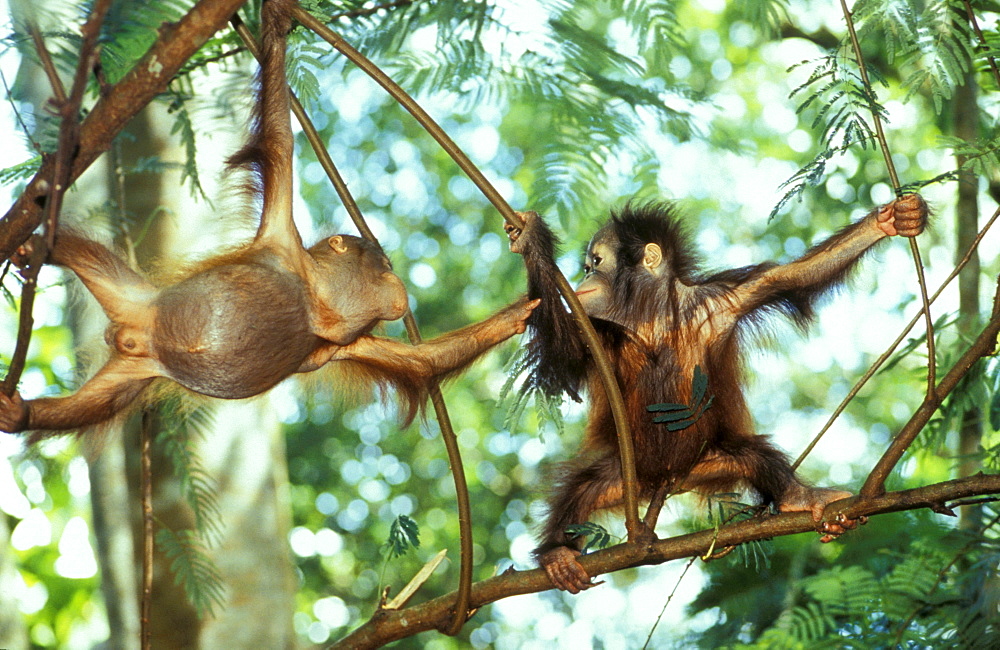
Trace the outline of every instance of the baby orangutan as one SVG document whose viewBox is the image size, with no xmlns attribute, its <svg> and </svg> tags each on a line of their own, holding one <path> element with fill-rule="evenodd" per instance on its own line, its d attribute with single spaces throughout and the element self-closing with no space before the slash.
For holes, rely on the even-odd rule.
<svg viewBox="0 0 1000 650">
<path fill-rule="evenodd" d="M 813 487 L 798 479 L 787 458 L 764 437 L 755 433 L 743 390 L 742 355 L 746 329 L 777 313 L 788 316 L 803 327 L 811 320 L 816 299 L 841 282 L 868 250 L 891 236 L 915 237 L 924 229 L 928 207 L 918 194 L 908 194 L 878 209 L 819 244 L 798 259 L 783 265 L 766 263 L 708 274 L 699 270 L 693 247 L 668 204 L 627 205 L 594 234 L 586 252 L 583 280 L 575 292 L 600 337 L 621 389 L 631 428 L 640 495 L 649 498 L 664 486 L 674 492 L 693 490 L 709 495 L 744 487 L 781 511 L 810 511 L 828 540 L 857 522 L 819 523 L 828 503 L 851 496 L 849 492 Z M 550 394 L 589 392 L 590 405 L 583 448 L 556 473 L 536 557 L 556 587 L 575 593 L 592 586 L 591 578 L 577 560 L 582 541 L 566 529 L 586 522 L 594 511 L 620 506 L 624 495 L 616 429 L 603 385 L 551 278 L 555 271 L 553 233 L 536 213 L 524 213 L 524 231 L 507 227 L 512 251 L 523 254 L 528 273 L 529 297 L 540 297 L 543 305 L 529 317 L 528 384 Z M 654 421 L 649 406 L 691 405 L 689 420 L 674 428 Z M 700 396 L 694 394 L 695 376 L 708 381 Z"/>
</svg>

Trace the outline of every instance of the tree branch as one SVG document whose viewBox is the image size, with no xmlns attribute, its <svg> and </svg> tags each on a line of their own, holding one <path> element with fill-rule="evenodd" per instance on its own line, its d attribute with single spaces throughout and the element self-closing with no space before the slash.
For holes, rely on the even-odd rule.
<svg viewBox="0 0 1000 650">
<path fill-rule="evenodd" d="M 229 18 L 247 0 L 200 0 L 178 23 L 166 23 L 161 27 L 159 37 L 142 58 L 120 82 L 109 88 L 93 107 L 80 127 L 78 152 L 69 175 L 71 182 L 78 178 L 111 144 L 114 138 L 135 115 L 157 95 L 163 92 L 184 63 L 217 31 L 225 25 Z M 41 222 L 43 205 L 50 190 L 47 180 L 52 178 L 55 161 L 47 158 L 21 195 L 0 221 L 0 259 L 7 259 Z"/>
<path fill-rule="evenodd" d="M 589 574 L 593 576 L 645 565 L 659 565 L 671 560 L 702 555 L 711 548 L 734 545 L 781 536 L 815 531 L 816 525 L 810 514 L 802 512 L 758 518 L 646 544 L 623 544 L 581 557 L 580 561 Z M 889 493 L 867 500 L 855 497 L 833 503 L 827 508 L 828 513 L 841 512 L 849 518 L 928 508 L 936 512 L 947 512 L 951 501 L 980 495 L 1000 493 L 1000 475 L 978 475 L 918 488 Z M 337 648 L 373 648 L 435 628 L 455 599 L 452 593 L 415 606 L 400 610 L 380 610 L 367 622 L 332 647 Z M 472 590 L 472 607 L 479 607 L 512 596 L 549 590 L 552 586 L 543 570 L 516 571 L 512 569 L 501 575 L 475 584 Z"/>
<path fill-rule="evenodd" d="M 890 151 L 876 103 L 876 95 L 871 84 L 853 21 L 852 12 L 848 9 L 846 0 L 841 0 L 842 9 L 870 110 L 876 135 L 893 188 L 897 198 L 901 193 L 901 184 Z M 933 399 L 936 380 L 936 358 L 933 322 L 924 272 L 919 247 L 914 237 L 909 237 L 909 244 L 916 271 L 921 298 L 924 306 L 924 315 L 927 334 L 928 361 L 927 376 L 927 400 Z"/>
<path fill-rule="evenodd" d="M 51 84 L 54 97 L 51 102 L 61 117 L 57 151 L 50 159 L 52 177 L 47 185 L 50 191 L 45 207 L 45 241 L 36 241 L 25 261 L 26 265 L 20 308 L 18 336 L 8 373 L 0 387 L 4 394 L 11 396 L 15 392 L 26 363 L 27 353 L 33 330 L 33 308 L 38 276 L 53 243 L 64 196 L 69 184 L 69 174 L 79 141 L 79 116 L 87 79 L 97 53 L 97 41 L 102 23 L 110 5 L 110 0 L 98 0 L 81 31 L 82 40 L 78 58 L 78 65 L 69 97 L 67 97 L 37 26 L 32 25 L 28 27 Z"/>
<path fill-rule="evenodd" d="M 873 468 L 858 496 L 868 499 L 876 497 L 883 492 L 886 479 L 911 444 L 936 411 L 944 397 L 956 388 L 959 382 L 980 359 L 995 352 L 997 342 L 997 337 L 1000 332 L 1000 277 L 998 277 L 998 284 L 991 316 L 985 327 L 973 343 L 923 402 L 911 418 L 896 436 L 882 457 Z"/>
</svg>

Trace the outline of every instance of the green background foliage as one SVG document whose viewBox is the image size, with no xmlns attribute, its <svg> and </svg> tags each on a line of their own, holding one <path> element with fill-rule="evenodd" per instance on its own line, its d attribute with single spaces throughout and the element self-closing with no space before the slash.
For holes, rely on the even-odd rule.
<svg viewBox="0 0 1000 650">
<path fill-rule="evenodd" d="M 565 243 L 560 263 L 572 280 L 580 268 L 578 251 L 608 210 L 632 197 L 677 200 L 709 268 L 717 269 L 766 260 L 791 261 L 816 241 L 892 197 L 881 154 L 870 138 L 870 105 L 848 51 L 839 3 L 814 0 L 761 0 L 685 2 L 402 2 L 368 14 L 369 3 L 315 0 L 302 5 L 336 20 L 335 27 L 419 99 L 516 209 L 538 209 L 557 225 Z M 784 539 L 698 567 L 687 575 L 652 636 L 651 647 L 985 647 L 996 642 L 996 508 L 987 505 L 982 524 L 961 531 L 950 518 L 922 512 L 883 516 L 831 546 L 806 536 Z M 391 395 L 384 406 L 365 393 L 346 400 L 330 374 L 286 383 L 271 397 L 286 437 L 292 550 L 297 570 L 295 629 L 303 646 L 332 642 L 370 617 L 386 584 L 394 595 L 438 550 L 449 549 L 449 559 L 419 591 L 422 599 L 450 592 L 457 582 L 459 533 L 452 478 L 434 417 L 400 430 Z M 415 122 L 339 55 L 299 28 L 290 35 L 289 78 L 410 293 L 412 308 L 426 338 L 483 319 L 525 291 L 521 260 L 507 251 L 501 218 Z M 956 152 L 966 155 L 986 215 L 998 177 L 995 87 L 957 1 L 869 0 L 853 5 L 894 159 L 905 185 L 920 186 L 937 211 L 932 231 L 920 239 L 932 287 L 953 268 Z M 758 427 L 795 457 L 858 377 L 916 309 L 916 282 L 905 246 L 894 242 L 870 258 L 847 290 L 828 302 L 807 339 L 782 322 L 758 332 L 761 351 L 748 359 L 751 407 Z M 512 423 L 497 398 L 517 342 L 505 344 L 445 388 L 471 491 L 477 581 L 511 567 L 528 568 L 547 465 L 573 454 L 584 423 L 580 405 L 562 407 L 563 428 L 530 408 Z M 71 578 L 59 566 L 63 533 L 90 515 L 77 447 L 64 439 L 25 453 L 7 436 L 0 440 L 0 490 L 16 488 L 0 505 L 14 533 L 13 553 L 24 585 L 22 608 L 33 647 L 86 647 L 107 635 L 97 574 Z M 456 639 L 425 632 L 401 647 L 639 647 L 649 634 L 683 567 L 665 564 L 607 576 L 607 585 L 576 597 L 551 592 L 512 599 L 480 610 Z M 163 98 L 183 159 L 149 159 L 123 172 L 128 176 L 180 168 L 182 182 L 210 217 L 226 200 L 209 189 L 198 160 L 223 156 L 210 135 L 216 120 L 245 105 L 251 66 L 232 33 L 221 33 L 188 64 Z M 811 481 L 856 489 L 891 437 L 921 401 L 925 349 L 918 340 L 859 395 L 802 468 Z M 890 480 L 889 489 L 923 485 L 955 476 L 961 414 L 970 406 L 998 403 L 996 363 L 988 363 L 954 396 Z M 62 279 L 46 275 L 43 308 L 22 390 L 31 396 L 71 390 L 76 359 Z M 176 20 L 192 3 L 117 3 L 104 28 L 102 62 L 109 81 L 118 80 L 150 43 L 161 20 Z M 305 140 L 298 136 L 299 220 L 319 233 L 352 228 Z M 715 525 L 704 503 L 678 496 L 663 511 L 660 536 Z M 963 140 L 952 131 L 957 86 L 968 80 L 979 87 L 980 138 Z M 26 71 L 12 92 L 38 143 L 51 151 L 55 118 L 30 104 Z M 967 335 L 956 324 L 955 292 L 940 304 L 939 361 L 947 367 Z M 385 544 L 400 516 L 419 525 L 419 546 L 387 559 Z M 212 483 L 195 462 L 185 474 L 206 517 L 225 519 L 206 493 Z M 995 236 L 982 244 L 982 305 L 990 305 L 998 245 Z M 164 216 L 131 214 L 80 200 L 76 212 L 140 224 Z M 7 24 L 4 58 L 34 58 L 20 23 Z M 70 64 L 79 37 L 53 28 L 44 33 L 59 62 Z M 1000 5 L 971 2 L 994 49 Z M 27 151 L 0 175 L 12 196 L 33 155 Z M 987 471 L 997 471 L 995 422 L 986 424 L 981 453 Z M 0 355 L 13 351 L 15 313 L 7 309 L 0 334 Z M 599 520 L 617 540 L 623 528 L 613 515 Z M 12 120 L 4 128 L 10 139 L 26 137 Z M 53 0 L 39 9 L 57 15 L 67 7 Z M 52 530 L 29 544 L 18 538 L 45 528 Z M 401 323 L 389 323 L 385 335 L 404 337 Z M 3 288 L 16 295 L 16 280 L 8 274 Z M 205 94 L 205 79 L 224 79 Z"/>
</svg>

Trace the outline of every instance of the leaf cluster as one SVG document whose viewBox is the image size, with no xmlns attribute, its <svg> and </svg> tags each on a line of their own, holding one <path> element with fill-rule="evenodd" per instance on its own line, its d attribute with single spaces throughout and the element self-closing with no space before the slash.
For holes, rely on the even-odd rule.
<svg viewBox="0 0 1000 650">
<path fill-rule="evenodd" d="M 605 548 L 611 544 L 612 540 L 612 535 L 601 525 L 591 522 L 587 522 L 583 524 L 576 524 L 568 526 L 565 531 L 572 538 L 587 537 L 588 539 L 581 549 L 582 554 L 586 554 L 591 551 Z"/>
<path fill-rule="evenodd" d="M 699 366 L 695 367 L 692 380 L 690 404 L 668 403 L 660 403 L 647 406 L 647 411 L 655 413 L 665 413 L 653 418 L 653 422 L 665 424 L 668 431 L 676 431 L 684 429 L 695 423 L 713 403 L 715 396 L 706 396 L 708 385 L 708 378 Z"/>
<path fill-rule="evenodd" d="M 384 551 L 388 559 L 402 556 L 412 548 L 415 549 L 420 547 L 419 534 L 419 525 L 412 519 L 405 515 L 399 515 L 391 524 L 389 535 L 383 546 Z"/>
<path fill-rule="evenodd" d="M 195 524 L 194 529 L 174 531 L 165 526 L 157 533 L 156 540 L 171 561 L 171 570 L 174 574 L 176 583 L 183 586 L 189 601 L 201 617 L 213 615 L 215 606 L 224 603 L 224 588 L 221 573 L 214 563 L 207 549 L 221 534 L 222 513 L 218 504 L 217 487 L 212 476 L 203 466 L 197 454 L 195 442 L 211 430 L 214 423 L 209 409 L 203 406 L 193 407 L 183 404 L 181 397 L 171 396 L 160 405 L 161 425 L 156 442 L 169 459 L 183 496 L 192 512 Z"/>
<path fill-rule="evenodd" d="M 221 607 L 225 602 L 225 584 L 221 573 L 212 560 L 201 536 L 194 530 L 173 531 L 164 527 L 155 536 L 156 543 L 171 561 L 170 570 L 174 574 L 175 584 L 183 586 L 186 596 L 200 617 L 213 616 L 216 607 Z"/>
</svg>

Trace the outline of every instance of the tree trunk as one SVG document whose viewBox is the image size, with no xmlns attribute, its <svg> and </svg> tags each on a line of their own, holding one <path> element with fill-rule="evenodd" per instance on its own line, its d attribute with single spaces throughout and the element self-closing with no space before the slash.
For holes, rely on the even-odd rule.
<svg viewBox="0 0 1000 650">
<path fill-rule="evenodd" d="M 956 209 L 956 262 L 962 258 L 978 233 L 978 202 L 979 178 L 974 174 L 962 174 L 958 187 L 958 197 Z M 959 311 L 958 330 L 963 337 L 974 336 L 980 325 L 980 261 L 976 251 L 959 276 Z M 981 449 L 983 413 L 981 407 L 971 406 L 962 414 L 959 436 L 958 450 L 959 460 L 957 477 L 971 476 L 982 469 Z M 966 78 L 964 84 L 957 88 L 953 109 L 954 121 L 953 128 L 956 136 L 970 142 L 975 142 L 978 138 L 979 111 L 977 101 L 977 86 L 974 74 L 970 73 Z M 966 530 L 977 530 L 981 522 L 982 510 L 980 506 L 968 506 L 961 509 L 960 527 Z M 956 161 L 959 168 L 965 161 L 964 156 L 958 155 Z"/>
<path fill-rule="evenodd" d="M 20 580 L 10 545 L 10 531 L 6 515 L 0 510 L 0 648 L 6 648 L 15 649 L 28 647 L 26 628 L 14 596 L 19 591 L 14 582 Z"/>
</svg>

